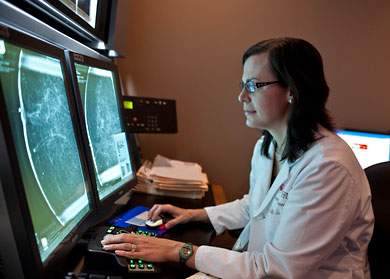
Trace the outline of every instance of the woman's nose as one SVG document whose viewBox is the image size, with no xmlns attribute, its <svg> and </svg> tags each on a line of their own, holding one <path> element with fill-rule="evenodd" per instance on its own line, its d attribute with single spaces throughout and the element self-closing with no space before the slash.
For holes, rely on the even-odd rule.
<svg viewBox="0 0 390 279">
<path fill-rule="evenodd" d="M 249 102 L 250 102 L 251 99 L 250 98 L 244 87 L 239 94 L 238 96 L 238 100 L 240 103 Z"/>
</svg>

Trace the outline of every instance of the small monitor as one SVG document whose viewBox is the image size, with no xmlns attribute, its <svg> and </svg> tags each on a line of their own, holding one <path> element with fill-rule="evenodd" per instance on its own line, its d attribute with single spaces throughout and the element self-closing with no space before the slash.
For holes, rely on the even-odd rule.
<svg viewBox="0 0 390 279">
<path fill-rule="evenodd" d="M 337 130 L 336 132 L 351 148 L 358 160 L 362 167 L 362 168 L 366 168 L 372 165 L 390 160 L 390 134 L 377 132 L 357 131 L 359 130 L 344 129 L 346 130 Z"/>
<path fill-rule="evenodd" d="M 97 195 L 99 208 L 106 212 L 107 206 L 111 207 L 113 202 L 120 197 L 133 186 L 136 184 L 136 171 L 132 155 L 129 136 L 125 131 L 125 125 L 123 119 L 123 104 L 118 72 L 117 68 L 115 64 L 71 52 L 67 52 L 68 61 L 72 74 L 72 79 L 79 116 L 81 122 L 84 129 L 84 143 L 88 153 L 88 160 L 90 168 L 90 172 L 95 176 L 94 182 Z"/>
<path fill-rule="evenodd" d="M 0 72 L 1 150 L 0 155 L 1 167 L 0 172 L 2 195 L 7 207 L 2 207 L 2 224 L 11 222 L 8 238 L 0 238 L 1 248 L 11 239 L 15 239 L 15 248 L 18 252 L 12 260 L 12 264 L 5 267 L 5 278 L 12 277 L 14 271 L 23 273 L 23 278 L 49 278 L 50 270 L 58 268 L 55 264 L 62 260 L 93 221 L 96 206 L 93 198 L 86 160 L 83 151 L 83 146 L 69 79 L 66 69 L 65 53 L 62 49 L 12 29 L 3 26 L 0 36 Z M 11 254 L 1 249 L 1 260 Z"/>
</svg>

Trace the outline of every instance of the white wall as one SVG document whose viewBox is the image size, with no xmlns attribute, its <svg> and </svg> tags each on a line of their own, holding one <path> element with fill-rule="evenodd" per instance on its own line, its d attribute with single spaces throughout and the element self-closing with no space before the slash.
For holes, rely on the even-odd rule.
<svg viewBox="0 0 390 279">
<path fill-rule="evenodd" d="M 122 33 L 117 42 L 126 58 L 117 60 L 126 94 L 133 95 L 176 99 L 179 133 L 174 135 L 139 135 L 141 146 L 145 158 L 152 160 L 157 153 L 176 159 L 199 162 L 208 174 L 210 183 L 223 184 L 228 200 L 236 199 L 248 191 L 248 179 L 252 149 L 261 132 L 246 128 L 241 104 L 237 101 L 238 87 L 242 74 L 241 55 L 251 45 L 263 39 L 282 36 L 302 37 L 315 45 L 323 56 L 325 72 L 331 91 L 328 107 L 339 126 L 382 131 L 390 130 L 390 98 L 388 92 L 390 76 L 390 0 L 344 0 L 340 1 L 317 0 L 145 0 L 119 0 L 117 27 Z"/>
</svg>

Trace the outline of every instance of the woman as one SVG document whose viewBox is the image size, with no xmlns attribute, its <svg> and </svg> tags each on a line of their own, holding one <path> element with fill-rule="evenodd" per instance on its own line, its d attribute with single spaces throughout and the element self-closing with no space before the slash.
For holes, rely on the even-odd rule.
<svg viewBox="0 0 390 279">
<path fill-rule="evenodd" d="M 263 130 L 263 135 L 254 148 L 250 178 L 250 192 L 241 199 L 222 205 L 196 210 L 187 210 L 168 205 L 155 205 L 150 212 L 150 217 L 154 219 L 161 213 L 171 213 L 175 218 L 167 224 L 167 228 L 191 221 L 211 222 L 217 233 L 221 233 L 226 229 L 244 228 L 232 250 L 206 246 L 192 247 L 185 246 L 181 243 L 164 239 L 153 239 L 130 235 L 113 236 L 104 241 L 105 249 L 115 250 L 118 255 L 150 261 L 181 261 L 190 267 L 214 276 L 227 278 L 370 278 L 367 256 L 367 247 L 373 231 L 373 216 L 369 184 L 363 171 L 350 149 L 333 131 L 333 127 L 325 107 L 329 91 L 324 75 L 321 56 L 311 44 L 301 39 L 279 38 L 260 42 L 249 48 L 243 56 L 243 73 L 239 98 L 246 116 L 246 124 L 250 127 Z"/>
</svg>

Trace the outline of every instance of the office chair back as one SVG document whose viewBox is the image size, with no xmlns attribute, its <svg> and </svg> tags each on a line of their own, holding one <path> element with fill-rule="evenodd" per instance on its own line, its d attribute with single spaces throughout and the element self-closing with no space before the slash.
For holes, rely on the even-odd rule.
<svg viewBox="0 0 390 279">
<path fill-rule="evenodd" d="M 368 248 L 368 257 L 370 265 L 371 273 L 372 278 L 390 278 L 388 277 L 390 273 L 389 268 L 388 253 L 390 252 L 389 248 L 390 228 L 390 161 L 373 165 L 365 169 L 365 172 L 370 185 L 372 196 L 372 203 L 375 219 L 374 232 Z"/>
</svg>

